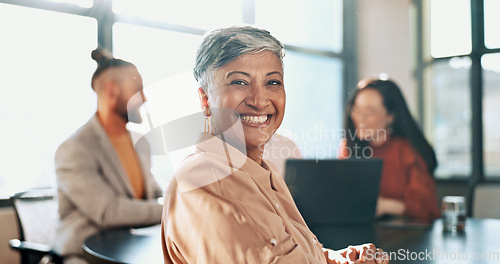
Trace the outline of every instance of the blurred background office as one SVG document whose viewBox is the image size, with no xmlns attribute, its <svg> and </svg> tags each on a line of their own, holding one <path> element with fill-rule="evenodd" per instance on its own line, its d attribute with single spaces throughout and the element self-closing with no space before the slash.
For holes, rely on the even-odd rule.
<svg viewBox="0 0 500 264">
<path fill-rule="evenodd" d="M 55 185 L 53 158 L 57 146 L 93 114 L 97 101 L 90 89 L 90 77 L 96 66 L 88 55 L 98 44 L 112 51 L 114 56 L 134 62 L 142 72 L 151 120 L 136 130 L 147 130 L 200 111 L 196 96 L 197 86 L 192 75 L 195 53 L 204 33 L 212 29 L 233 25 L 249 24 L 267 29 L 285 44 L 285 83 L 287 94 L 287 107 L 283 124 L 278 132 L 294 141 L 299 147 L 303 158 L 336 158 L 338 143 L 343 136 L 342 119 L 345 100 L 360 78 L 386 72 L 401 86 L 410 108 L 435 150 L 439 165 L 435 173 L 438 183 L 438 192 L 468 196 L 472 207 L 473 188 L 476 184 L 492 186 L 500 177 L 500 36 L 497 32 L 500 25 L 500 18 L 495 12 L 500 9 L 500 2 L 496 0 L 202 0 L 51 0 L 0 0 L 0 109 L 0 136 L 2 141 L 0 155 L 0 253 L 3 263 L 17 263 L 16 257 L 3 242 L 17 234 L 12 211 L 5 199 L 16 192 L 33 187 Z M 152 169 L 160 184 L 166 185 L 176 163 L 174 155 L 155 155 Z M 303 100 L 315 102 L 304 107 Z"/>
</svg>

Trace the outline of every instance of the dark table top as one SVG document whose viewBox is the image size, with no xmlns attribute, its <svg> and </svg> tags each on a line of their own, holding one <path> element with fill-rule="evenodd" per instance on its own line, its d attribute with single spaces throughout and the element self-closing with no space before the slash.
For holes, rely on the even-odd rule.
<svg viewBox="0 0 500 264">
<path fill-rule="evenodd" d="M 383 227 L 379 224 L 372 227 L 312 228 L 313 231 L 326 248 L 339 249 L 344 248 L 349 245 L 355 245 L 371 242 L 391 255 L 391 263 L 473 263 L 477 264 L 500 263 L 500 220 L 494 219 L 484 219 L 468 218 L 466 222 L 466 230 L 462 233 L 443 232 L 442 220 L 438 219 L 429 227 L 419 226 Z"/>
<path fill-rule="evenodd" d="M 356 245 L 371 242 L 390 254 L 392 263 L 479 263 L 483 264 L 500 263 L 500 220 L 492 219 L 482 219 L 468 218 L 466 222 L 466 231 L 462 233 L 448 233 L 442 231 L 442 222 L 439 218 L 431 226 L 414 226 L 384 227 L 380 224 L 376 224 L 372 227 L 323 227 L 311 228 L 326 248 L 341 249 L 351 245 Z M 163 258 L 160 235 L 160 225 L 144 229 L 118 229 L 103 231 L 88 238 L 84 243 L 87 261 L 98 264 L 121 263 L 147 264 L 163 263 Z"/>
<path fill-rule="evenodd" d="M 113 229 L 102 231 L 86 239 L 83 245 L 87 261 L 93 264 L 111 264 L 122 263 L 145 264 L 161 264 L 164 262 L 161 244 L 161 225 L 157 225 L 149 227 L 136 229 L 131 228 Z"/>
</svg>

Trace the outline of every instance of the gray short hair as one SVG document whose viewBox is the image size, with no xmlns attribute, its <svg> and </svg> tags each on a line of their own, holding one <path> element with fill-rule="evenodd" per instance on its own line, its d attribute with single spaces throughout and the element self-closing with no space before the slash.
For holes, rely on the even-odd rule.
<svg viewBox="0 0 500 264">
<path fill-rule="evenodd" d="M 200 84 L 202 89 L 206 92 L 210 86 L 216 70 L 246 54 L 251 53 L 257 53 L 265 51 L 272 51 L 277 55 L 283 66 L 284 49 L 283 44 L 270 34 L 268 31 L 248 26 L 241 26 L 239 27 L 231 27 L 215 30 L 209 33 L 204 39 L 198 50 L 196 58 L 196 62 L 193 73 L 195 78 Z"/>
</svg>

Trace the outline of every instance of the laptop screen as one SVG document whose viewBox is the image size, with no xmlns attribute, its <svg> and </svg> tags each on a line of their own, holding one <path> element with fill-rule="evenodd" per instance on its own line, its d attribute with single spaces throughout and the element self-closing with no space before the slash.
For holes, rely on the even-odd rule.
<svg viewBox="0 0 500 264">
<path fill-rule="evenodd" d="M 297 206 L 309 227 L 321 227 L 355 225 L 371 225 L 375 220 L 375 213 L 381 175 L 382 159 L 317 160 L 313 159 L 290 159 L 286 161 L 285 180 Z"/>
</svg>

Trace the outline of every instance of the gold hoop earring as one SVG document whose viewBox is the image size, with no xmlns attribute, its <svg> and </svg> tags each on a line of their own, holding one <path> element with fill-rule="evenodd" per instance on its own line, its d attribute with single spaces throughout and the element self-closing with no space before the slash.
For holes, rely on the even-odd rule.
<svg viewBox="0 0 500 264">
<path fill-rule="evenodd" d="M 204 130 L 205 133 L 210 133 L 210 117 L 207 116 L 205 119 Z"/>
</svg>

